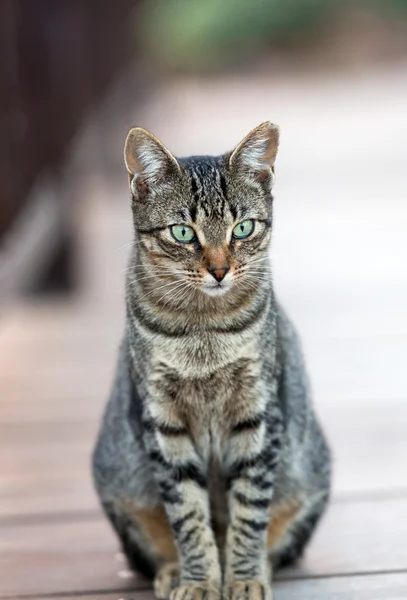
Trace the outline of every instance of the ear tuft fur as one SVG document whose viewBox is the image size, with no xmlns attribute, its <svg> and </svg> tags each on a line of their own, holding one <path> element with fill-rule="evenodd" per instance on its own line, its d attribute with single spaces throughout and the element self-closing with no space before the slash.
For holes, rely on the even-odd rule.
<svg viewBox="0 0 407 600">
<path fill-rule="evenodd" d="M 232 170 L 243 175 L 260 179 L 272 174 L 274 171 L 274 165 L 277 153 L 279 141 L 279 127 L 269 122 L 264 122 L 249 133 L 240 143 L 231 154 L 229 161 L 229 165 Z"/>
<path fill-rule="evenodd" d="M 130 130 L 125 141 L 124 152 L 124 161 L 129 174 L 129 185 L 133 194 L 143 197 L 147 195 L 151 189 L 163 179 L 171 175 L 171 173 L 180 170 L 179 164 L 175 158 L 159 140 L 146 130 L 139 127 L 135 127 Z"/>
</svg>

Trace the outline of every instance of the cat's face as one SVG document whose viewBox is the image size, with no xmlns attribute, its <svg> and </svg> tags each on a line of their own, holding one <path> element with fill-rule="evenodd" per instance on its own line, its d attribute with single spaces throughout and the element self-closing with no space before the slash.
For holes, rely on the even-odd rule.
<svg viewBox="0 0 407 600">
<path fill-rule="evenodd" d="M 179 290 L 194 289 L 211 296 L 224 295 L 237 286 L 253 287 L 267 274 L 263 264 L 271 234 L 273 167 L 278 145 L 278 128 L 266 122 L 250 133 L 233 152 L 219 157 L 194 157 L 176 160 L 149 132 L 138 128 L 132 129 L 126 141 L 125 157 L 133 199 L 133 214 L 142 262 L 151 275 L 161 279 L 179 281 Z"/>
</svg>

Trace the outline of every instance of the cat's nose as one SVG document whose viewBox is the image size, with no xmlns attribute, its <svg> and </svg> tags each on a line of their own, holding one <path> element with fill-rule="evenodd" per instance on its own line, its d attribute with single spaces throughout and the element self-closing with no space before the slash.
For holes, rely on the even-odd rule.
<svg viewBox="0 0 407 600">
<path fill-rule="evenodd" d="M 229 271 L 230 267 L 226 265 L 225 265 L 221 267 L 215 266 L 208 269 L 209 273 L 219 282 L 221 282 L 227 273 Z"/>
</svg>

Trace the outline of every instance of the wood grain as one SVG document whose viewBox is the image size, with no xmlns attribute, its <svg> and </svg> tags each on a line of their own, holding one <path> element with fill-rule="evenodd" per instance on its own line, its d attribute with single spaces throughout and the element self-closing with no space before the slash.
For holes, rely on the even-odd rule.
<svg viewBox="0 0 407 600">
<path fill-rule="evenodd" d="M 2 528 L 0 538 L 0 568 L 1 578 L 0 591 L 2 595 L 35 594 L 50 594 L 58 592 L 89 591 L 101 589 L 126 589 L 147 585 L 140 577 L 132 576 L 126 579 L 119 575 L 128 573 L 126 565 L 115 558 L 118 548 L 116 539 L 105 519 L 98 518 L 87 522 L 50 522 L 46 524 L 6 527 Z"/>
<path fill-rule="evenodd" d="M 118 547 L 117 540 L 104 518 L 97 516 L 81 520 L 60 519 L 30 524 L 0 526 L 0 553 L 1 593 L 6 594 L 41 594 L 76 590 L 89 592 L 95 589 L 125 589 L 131 586 L 146 585 L 140 577 L 123 580 L 118 576 L 118 571 L 127 568 L 122 564 L 117 564 L 115 557 Z M 334 576 L 402 570 L 407 570 L 407 556 L 405 550 L 405 541 L 407 537 L 407 503 L 405 498 L 391 501 L 340 503 L 331 506 L 304 558 L 298 567 L 284 570 L 276 574 L 276 579 L 291 579 Z"/>
</svg>

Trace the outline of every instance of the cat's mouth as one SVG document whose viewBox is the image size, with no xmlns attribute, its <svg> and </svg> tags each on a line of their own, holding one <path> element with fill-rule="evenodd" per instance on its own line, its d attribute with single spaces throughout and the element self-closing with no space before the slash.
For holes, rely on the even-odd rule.
<svg viewBox="0 0 407 600">
<path fill-rule="evenodd" d="M 219 282 L 213 279 L 206 282 L 204 284 L 201 288 L 203 292 L 210 296 L 220 296 L 226 294 L 231 288 L 233 283 L 231 279 L 226 279 L 226 278 Z"/>
</svg>

